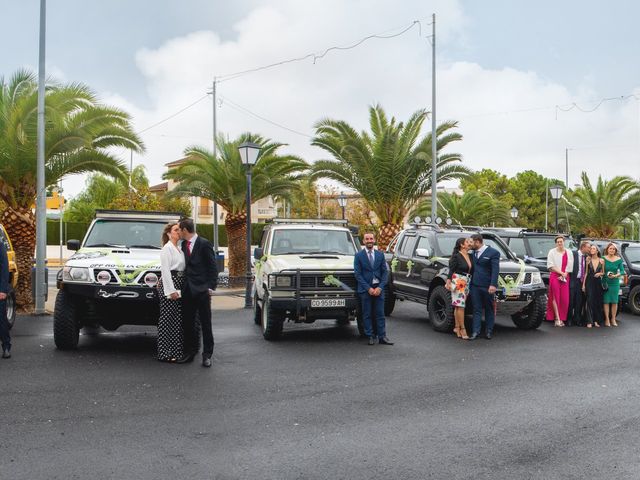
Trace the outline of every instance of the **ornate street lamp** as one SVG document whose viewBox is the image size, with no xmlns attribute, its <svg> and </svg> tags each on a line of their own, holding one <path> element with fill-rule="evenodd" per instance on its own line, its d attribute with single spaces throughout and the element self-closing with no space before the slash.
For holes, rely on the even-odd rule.
<svg viewBox="0 0 640 480">
<path fill-rule="evenodd" d="M 337 197 L 337 201 L 342 211 L 342 217 L 343 221 L 346 217 L 345 216 L 345 211 L 347 203 L 347 198 L 344 193 L 344 192 L 341 191 L 339 196 Z"/>
<path fill-rule="evenodd" d="M 247 182 L 246 191 L 246 281 L 245 304 L 245 308 L 253 308 L 251 295 L 252 285 L 251 252 L 251 167 L 256 164 L 260 151 L 261 146 L 253 142 L 245 141 L 238 148 L 242 162 L 245 165 Z"/>
<path fill-rule="evenodd" d="M 516 207 L 513 207 L 510 211 L 510 215 L 514 220 L 518 218 L 519 211 L 518 210 Z"/>
<path fill-rule="evenodd" d="M 558 204 L 559 200 L 562 196 L 563 191 L 563 187 L 560 185 L 556 185 L 551 187 L 550 188 L 550 192 L 551 196 L 555 201 L 555 231 L 558 232 Z"/>
</svg>

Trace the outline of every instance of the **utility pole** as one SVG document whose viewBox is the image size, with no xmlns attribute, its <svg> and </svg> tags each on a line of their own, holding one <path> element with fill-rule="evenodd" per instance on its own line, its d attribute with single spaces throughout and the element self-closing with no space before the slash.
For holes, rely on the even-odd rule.
<svg viewBox="0 0 640 480">
<path fill-rule="evenodd" d="M 35 287 L 35 315 L 45 314 L 45 298 L 46 294 L 45 273 L 46 243 L 46 203 L 45 180 L 45 60 L 46 34 L 46 0 L 40 0 L 39 60 L 38 92 L 37 105 L 37 188 L 36 211 L 36 258 Z"/>
<path fill-rule="evenodd" d="M 431 218 L 432 222 L 435 222 L 437 215 L 437 177 L 436 173 L 437 157 L 436 114 L 436 18 L 435 13 L 432 16 L 432 109 L 431 113 L 432 119 L 432 170 L 431 203 Z"/>
<path fill-rule="evenodd" d="M 565 150 L 565 171 L 566 169 L 565 176 L 565 187 L 568 191 L 569 188 L 568 173 L 568 153 L 569 149 L 567 147 Z"/>
<path fill-rule="evenodd" d="M 212 88 L 213 106 L 213 156 L 214 160 L 217 159 L 217 95 L 216 90 L 217 82 L 217 78 L 214 77 Z M 213 212 L 214 222 L 213 233 L 214 251 L 217 259 L 219 247 L 218 226 L 218 207 L 216 199 L 213 199 Z"/>
<path fill-rule="evenodd" d="M 548 196 L 549 192 L 548 179 L 546 180 L 545 195 L 545 232 L 548 231 Z"/>
</svg>

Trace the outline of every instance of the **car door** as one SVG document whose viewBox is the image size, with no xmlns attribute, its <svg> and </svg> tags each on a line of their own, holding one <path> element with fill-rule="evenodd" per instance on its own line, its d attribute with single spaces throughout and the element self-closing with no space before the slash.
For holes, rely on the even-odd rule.
<svg viewBox="0 0 640 480">
<path fill-rule="evenodd" d="M 411 281 L 409 277 L 409 269 L 412 265 L 411 260 L 411 256 L 417 240 L 417 235 L 415 231 L 407 231 L 399 240 L 391 264 L 391 273 L 395 289 L 407 293 L 411 293 Z"/>
<path fill-rule="evenodd" d="M 431 259 L 434 255 L 434 247 L 431 242 L 429 236 L 425 235 L 419 235 L 412 257 L 413 264 L 410 276 L 411 282 L 412 294 L 419 297 L 426 303 L 428 296 L 429 286 L 436 274 L 436 270 Z"/>
</svg>

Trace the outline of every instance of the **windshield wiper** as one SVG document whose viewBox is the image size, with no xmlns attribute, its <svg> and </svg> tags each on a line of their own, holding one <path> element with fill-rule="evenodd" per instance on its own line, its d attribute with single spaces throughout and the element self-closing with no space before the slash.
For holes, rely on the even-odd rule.
<svg viewBox="0 0 640 480">
<path fill-rule="evenodd" d="M 95 243 L 97 244 L 85 245 L 86 248 L 99 247 L 121 248 L 127 248 L 126 245 L 117 244 L 105 243 Z"/>
<path fill-rule="evenodd" d="M 150 244 L 133 244 L 135 245 L 131 245 L 127 248 L 141 248 L 158 249 L 162 249 L 159 246 Z"/>
</svg>

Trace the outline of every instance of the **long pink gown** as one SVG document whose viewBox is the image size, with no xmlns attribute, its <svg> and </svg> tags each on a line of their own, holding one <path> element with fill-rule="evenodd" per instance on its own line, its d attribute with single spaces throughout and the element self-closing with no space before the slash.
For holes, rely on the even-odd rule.
<svg viewBox="0 0 640 480">
<path fill-rule="evenodd" d="M 549 321 L 555 321 L 555 315 L 553 307 L 554 298 L 558 309 L 559 319 L 564 322 L 567 318 L 569 304 L 570 290 L 570 279 L 568 276 L 566 282 L 560 281 L 557 273 L 551 271 L 548 289 L 548 299 L 546 315 L 546 319 Z M 568 254 L 566 250 L 562 257 L 561 270 L 565 273 L 568 261 Z"/>
</svg>

